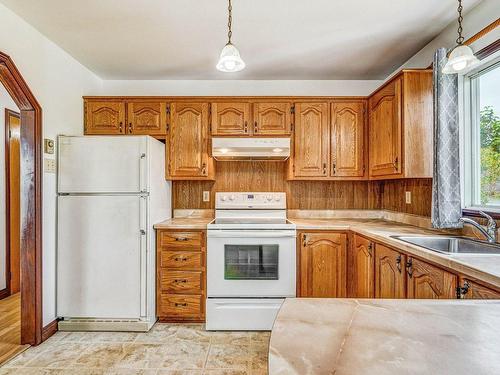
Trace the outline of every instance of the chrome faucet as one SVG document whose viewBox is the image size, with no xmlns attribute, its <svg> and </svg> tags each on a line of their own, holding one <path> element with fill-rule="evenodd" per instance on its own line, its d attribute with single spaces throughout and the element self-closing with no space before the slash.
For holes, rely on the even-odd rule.
<svg viewBox="0 0 500 375">
<path fill-rule="evenodd" d="M 481 232 L 485 237 L 488 242 L 492 243 L 496 243 L 496 233 L 497 229 L 495 220 L 489 215 L 482 211 L 479 211 L 480 214 L 488 220 L 486 227 L 486 230 L 479 224 L 475 221 L 471 219 L 464 217 L 460 218 L 459 221 L 465 224 L 465 223 L 469 224 L 473 226 Z"/>
</svg>

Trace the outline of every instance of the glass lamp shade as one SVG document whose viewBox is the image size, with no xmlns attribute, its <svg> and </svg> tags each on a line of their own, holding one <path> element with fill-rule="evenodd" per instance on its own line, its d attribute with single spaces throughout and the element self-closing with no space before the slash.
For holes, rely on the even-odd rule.
<svg viewBox="0 0 500 375">
<path fill-rule="evenodd" d="M 459 45 L 453 49 L 450 54 L 447 62 L 442 71 L 445 74 L 452 74 L 464 72 L 468 70 L 474 66 L 479 63 L 479 61 L 469 46 L 465 45 Z"/>
<path fill-rule="evenodd" d="M 221 52 L 219 60 L 216 67 L 219 71 L 226 72 L 237 72 L 243 70 L 246 66 L 244 62 L 241 58 L 238 50 L 233 44 L 229 43 L 224 46 Z"/>
</svg>

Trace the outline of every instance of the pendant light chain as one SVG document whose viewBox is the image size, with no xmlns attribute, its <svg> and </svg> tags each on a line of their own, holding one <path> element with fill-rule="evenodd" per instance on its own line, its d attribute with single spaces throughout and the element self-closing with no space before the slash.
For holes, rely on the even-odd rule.
<svg viewBox="0 0 500 375">
<path fill-rule="evenodd" d="M 459 5 L 457 10 L 458 10 L 459 17 L 458 18 L 458 37 L 456 41 L 456 42 L 458 45 L 462 45 L 464 41 L 464 37 L 462 35 L 463 28 L 462 27 L 463 18 L 462 13 L 463 8 L 462 4 L 462 0 L 458 0 Z"/>
<path fill-rule="evenodd" d="M 228 44 L 231 44 L 232 30 L 232 4 L 231 0 L 229 0 L 228 11 Z"/>
</svg>

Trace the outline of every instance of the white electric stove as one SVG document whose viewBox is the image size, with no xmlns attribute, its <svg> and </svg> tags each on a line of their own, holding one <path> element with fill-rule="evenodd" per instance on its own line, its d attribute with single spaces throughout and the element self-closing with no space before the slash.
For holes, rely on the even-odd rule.
<svg viewBox="0 0 500 375">
<path fill-rule="evenodd" d="M 285 297 L 296 297 L 296 226 L 286 219 L 286 193 L 232 193 L 216 193 L 216 207 L 215 220 L 207 226 L 207 278 L 206 329 L 211 330 L 270 330 Z"/>
</svg>

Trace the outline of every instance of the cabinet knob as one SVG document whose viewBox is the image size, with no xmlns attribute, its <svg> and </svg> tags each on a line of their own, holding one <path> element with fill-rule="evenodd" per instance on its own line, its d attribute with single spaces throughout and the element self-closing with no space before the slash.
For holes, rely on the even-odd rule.
<svg viewBox="0 0 500 375">
<path fill-rule="evenodd" d="M 335 176 L 336 172 L 336 163 L 333 163 L 333 173 Z"/>
<path fill-rule="evenodd" d="M 326 175 L 327 173 L 327 164 L 325 163 L 323 163 L 323 174 Z"/>
<path fill-rule="evenodd" d="M 457 298 L 460 299 L 464 299 L 465 297 L 468 293 L 470 289 L 470 283 L 466 280 L 465 279 L 463 286 L 461 286 L 457 287 Z"/>
<path fill-rule="evenodd" d="M 204 175 L 208 174 L 207 173 L 206 163 L 203 163 L 202 166 L 202 174 Z"/>
<path fill-rule="evenodd" d="M 173 259 L 176 261 L 187 261 L 187 258 L 185 257 L 177 257 Z"/>
<path fill-rule="evenodd" d="M 247 133 L 248 133 L 248 124 L 246 120 L 244 123 L 244 132 Z"/>
<path fill-rule="evenodd" d="M 398 165 L 399 161 L 398 157 L 395 157 L 393 164 L 394 165 L 394 169 L 398 170 L 396 169 L 398 169 Z"/>
<path fill-rule="evenodd" d="M 188 241 L 188 238 L 184 237 L 177 237 L 176 236 L 175 241 Z"/>
<path fill-rule="evenodd" d="M 402 268 L 401 265 L 402 257 L 400 253 L 396 259 L 396 266 L 400 274 L 402 272 Z"/>
<path fill-rule="evenodd" d="M 130 135 L 132 132 L 132 124 L 130 121 L 128 128 L 128 131 Z"/>
<path fill-rule="evenodd" d="M 307 245 L 307 237 L 304 233 L 303 238 L 303 246 L 306 247 Z"/>
<path fill-rule="evenodd" d="M 185 279 L 175 279 L 174 282 L 177 283 L 187 283 L 187 280 Z"/>
<path fill-rule="evenodd" d="M 175 303 L 175 307 L 186 307 L 187 305 L 187 303 Z"/>
<path fill-rule="evenodd" d="M 254 133 L 257 133 L 258 131 L 258 124 L 256 120 L 254 123 Z"/>
<path fill-rule="evenodd" d="M 119 127 L 119 132 L 122 133 L 123 131 L 123 124 L 120 120 Z"/>
</svg>

